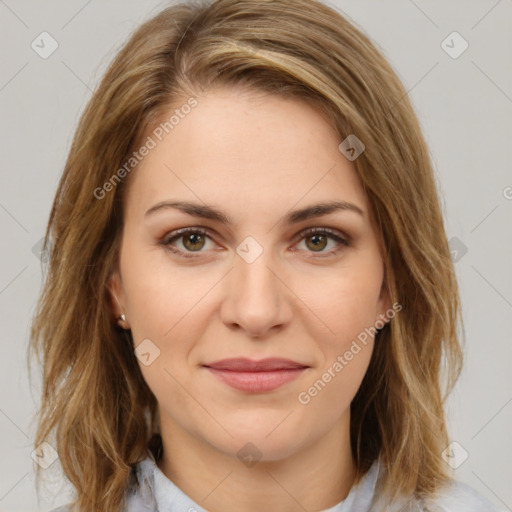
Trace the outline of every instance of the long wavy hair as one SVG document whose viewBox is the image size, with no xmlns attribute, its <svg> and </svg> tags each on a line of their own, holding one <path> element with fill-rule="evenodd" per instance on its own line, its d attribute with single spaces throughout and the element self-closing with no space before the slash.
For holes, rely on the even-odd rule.
<svg viewBox="0 0 512 512">
<path fill-rule="evenodd" d="M 50 213 L 46 234 L 48 266 L 32 326 L 28 357 L 42 365 L 42 394 L 34 446 L 53 440 L 64 473 L 76 491 L 76 511 L 121 512 L 132 469 L 159 435 L 158 403 L 142 377 L 133 349 L 133 340 L 116 325 L 107 288 L 109 277 L 117 265 L 123 217 L 123 192 L 137 167 L 99 197 L 98 191 L 132 155 L 147 135 L 171 109 L 212 86 L 236 86 L 306 100 L 329 120 L 341 140 L 354 133 L 367 149 L 353 162 L 379 225 L 378 234 L 385 265 L 385 280 L 391 299 L 402 306 L 400 313 L 380 330 L 367 373 L 351 405 L 351 442 L 358 482 L 379 456 L 386 470 L 384 494 L 428 496 L 454 479 L 441 455 L 448 443 L 444 403 L 460 375 L 464 355 L 460 339 L 463 329 L 458 287 L 445 231 L 436 179 L 421 128 L 403 85 L 376 45 L 340 13 L 315 0 L 217 0 L 170 5 L 140 26 L 115 56 L 80 118 Z"/>
</svg>

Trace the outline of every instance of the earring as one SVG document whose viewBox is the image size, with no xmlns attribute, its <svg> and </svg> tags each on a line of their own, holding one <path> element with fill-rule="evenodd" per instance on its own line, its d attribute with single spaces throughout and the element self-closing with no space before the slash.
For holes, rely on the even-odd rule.
<svg viewBox="0 0 512 512">
<path fill-rule="evenodd" d="M 126 322 L 126 316 L 123 314 L 121 314 L 117 319 L 117 320 L 121 320 L 122 322 Z M 121 308 L 121 306 L 118 299 L 116 295 L 113 295 L 116 301 L 120 308 Z"/>
</svg>

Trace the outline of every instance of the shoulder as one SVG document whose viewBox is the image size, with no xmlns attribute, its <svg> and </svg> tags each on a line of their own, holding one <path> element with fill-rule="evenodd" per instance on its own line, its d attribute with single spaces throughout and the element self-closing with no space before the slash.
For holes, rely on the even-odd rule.
<svg viewBox="0 0 512 512">
<path fill-rule="evenodd" d="M 154 472 L 156 465 L 153 455 L 149 451 L 146 458 L 134 464 L 129 479 L 125 496 L 123 512 L 155 512 L 157 509 L 155 498 L 153 494 L 154 482 Z M 50 512 L 75 512 L 75 509 L 72 502 L 51 510 Z"/>
<path fill-rule="evenodd" d="M 380 512 L 385 509 L 388 512 L 501 512 L 501 510 L 491 503 L 473 488 L 467 484 L 457 480 L 452 480 L 437 490 L 433 495 L 423 496 L 401 496 L 395 499 L 391 505 L 379 490 L 381 489 L 378 484 L 375 490 L 369 512 Z M 379 472 L 379 484 L 383 483 L 381 480 L 384 474 L 383 470 Z"/>
<path fill-rule="evenodd" d="M 474 489 L 463 482 L 456 481 L 451 484 L 439 490 L 434 497 L 429 498 L 422 501 L 423 509 L 432 512 L 499 512 L 498 508 L 496 507 Z"/>
</svg>

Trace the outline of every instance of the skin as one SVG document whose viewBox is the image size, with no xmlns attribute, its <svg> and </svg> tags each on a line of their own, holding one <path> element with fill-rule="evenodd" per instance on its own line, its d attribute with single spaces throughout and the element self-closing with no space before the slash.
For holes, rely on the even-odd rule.
<svg viewBox="0 0 512 512">
<path fill-rule="evenodd" d="M 348 348 L 360 333 L 380 320 L 391 305 L 383 283 L 384 267 L 377 241 L 377 230 L 369 203 L 353 165 L 337 148 L 341 141 L 327 121 L 305 102 L 247 90 L 221 88 L 197 97 L 199 104 L 145 157 L 131 177 L 125 198 L 124 223 L 118 270 L 113 274 L 109 286 L 117 315 L 127 315 L 120 325 L 132 331 L 135 347 L 148 338 L 161 352 L 148 366 L 138 362 L 144 377 L 159 402 L 164 455 L 158 464 L 163 473 L 202 507 L 214 512 L 268 511 L 268 504 L 279 511 L 324 510 L 346 498 L 354 481 L 355 467 L 349 439 L 350 405 L 365 375 L 374 345 L 373 338 L 306 406 L 298 402 L 299 392 L 307 391 Z M 233 389 L 214 377 L 202 364 L 230 357 L 285 357 L 310 366 L 300 377 L 271 392 L 251 394 Z M 344 200 L 360 207 L 365 215 L 350 211 L 340 211 L 287 226 L 279 223 L 289 211 L 332 200 Z M 195 217 L 171 208 L 163 208 L 151 215 L 144 214 L 157 203 L 169 200 L 192 201 L 222 209 L 235 223 L 231 225 Z M 197 257 L 188 259 L 172 252 L 163 245 L 173 231 L 187 227 L 205 227 L 211 233 L 207 236 L 177 238 L 167 245 Z M 305 228 L 328 227 L 350 237 L 351 243 L 347 247 L 328 237 L 300 236 Z M 264 252 L 250 264 L 237 254 L 236 249 L 247 236 L 253 237 Z M 248 467 L 236 455 L 250 441 L 262 456 L 256 464 Z"/>
</svg>

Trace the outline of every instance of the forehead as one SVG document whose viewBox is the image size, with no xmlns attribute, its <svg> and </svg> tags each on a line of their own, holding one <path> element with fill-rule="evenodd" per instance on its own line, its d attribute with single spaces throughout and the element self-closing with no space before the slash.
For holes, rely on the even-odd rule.
<svg viewBox="0 0 512 512">
<path fill-rule="evenodd" d="M 233 88 L 219 88 L 197 97 L 197 106 L 180 115 L 177 123 L 159 140 L 153 135 L 154 127 L 146 135 L 154 139 L 155 147 L 143 158 L 134 171 L 126 198 L 127 208 L 144 212 L 154 204 L 169 198 L 198 201 L 233 208 L 233 214 L 254 209 L 252 213 L 270 212 L 278 207 L 288 209 L 303 202 L 308 204 L 315 201 L 342 200 L 353 202 L 366 209 L 367 200 L 354 166 L 338 149 L 341 140 L 333 128 L 314 106 L 300 99 Z M 180 107 L 174 104 L 162 118 L 162 123 L 169 119 Z"/>
</svg>

